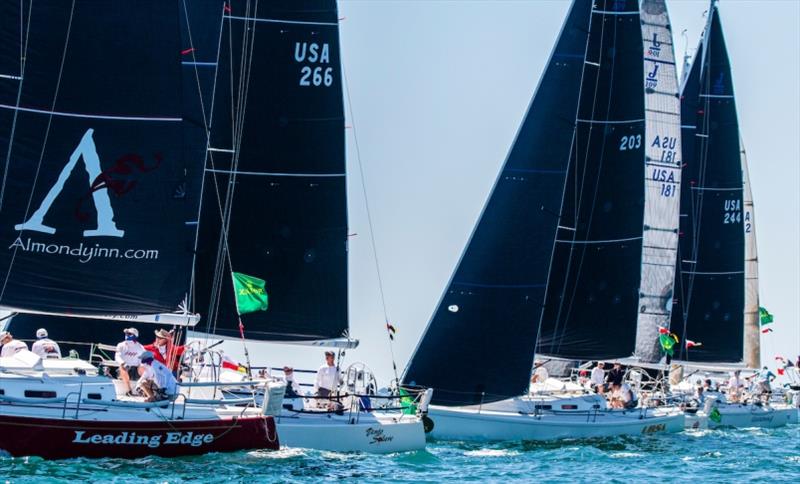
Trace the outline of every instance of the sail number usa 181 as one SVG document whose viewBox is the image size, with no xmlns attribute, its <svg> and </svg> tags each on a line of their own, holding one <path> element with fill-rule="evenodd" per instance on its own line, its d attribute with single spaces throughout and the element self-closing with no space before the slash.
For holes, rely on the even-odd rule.
<svg viewBox="0 0 800 484">
<path fill-rule="evenodd" d="M 330 87 L 333 82 L 333 68 L 330 64 L 330 48 L 328 43 L 306 42 L 299 42 L 295 42 L 294 57 L 295 62 L 302 65 L 299 72 L 299 85 L 306 87 Z"/>
</svg>

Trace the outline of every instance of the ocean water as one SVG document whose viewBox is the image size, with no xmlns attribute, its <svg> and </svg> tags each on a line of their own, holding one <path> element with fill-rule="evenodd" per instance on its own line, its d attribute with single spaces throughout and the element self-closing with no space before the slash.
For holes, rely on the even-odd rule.
<svg viewBox="0 0 800 484">
<path fill-rule="evenodd" d="M 244 483 L 346 481 L 409 483 L 450 481 L 483 482 L 531 481 L 544 482 L 717 482 L 800 482 L 800 425 L 775 429 L 751 429 L 691 431 L 670 435 L 543 443 L 501 443 L 485 444 L 431 441 L 425 451 L 384 455 L 348 454 L 296 449 L 283 449 L 273 452 L 256 451 L 173 459 L 149 458 L 134 460 L 110 459 L 82 459 L 47 461 L 37 458 L 0 457 L 0 474 L 7 483 L 86 481 L 124 483 L 240 482 Z"/>
</svg>

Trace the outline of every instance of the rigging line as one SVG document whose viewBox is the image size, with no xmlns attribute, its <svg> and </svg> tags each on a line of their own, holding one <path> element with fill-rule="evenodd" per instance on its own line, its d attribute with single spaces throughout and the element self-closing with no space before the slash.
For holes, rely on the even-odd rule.
<svg viewBox="0 0 800 484">
<path fill-rule="evenodd" d="M 565 303 L 564 296 L 568 290 L 570 278 L 576 248 L 573 243 L 570 247 L 564 281 L 561 291 L 559 306 L 553 330 L 553 336 L 558 342 L 555 352 L 560 351 L 563 342 L 563 338 L 558 337 L 559 333 L 567 330 L 567 323 L 573 307 L 571 302 Z M 576 151 L 575 178 L 575 202 L 573 223 L 577 228 L 583 199 L 591 142 L 591 134 L 595 127 L 590 124 L 583 156 L 580 189 L 578 187 L 578 160 Z M 594 119 L 597 111 L 598 94 L 601 76 L 601 69 L 597 69 L 594 76 L 594 88 L 591 96 L 591 112 L 588 119 Z M 577 291 L 579 274 L 586 252 L 585 247 L 578 263 L 578 269 L 572 289 L 573 298 Z M 599 45 L 602 50 L 606 36 L 605 22 L 602 20 L 599 39 Z M 563 326 L 560 319 L 565 310 L 566 303 L 566 315 Z M 573 235 L 573 240 L 577 239 L 577 230 Z M 590 26 L 596 17 L 592 16 L 590 20 Z M 591 43 L 591 34 L 586 41 Z M 602 63 L 602 55 L 597 60 Z M 577 109 L 580 114 L 580 102 Z M 576 148 L 578 143 L 576 135 Z M 583 91 L 583 83 L 580 90 Z M 551 345 L 551 353 L 553 348 Z"/>
<path fill-rule="evenodd" d="M 536 343 L 534 349 L 534 356 L 531 362 L 532 367 L 534 363 L 535 355 L 540 348 L 542 325 L 544 318 L 547 303 L 551 289 L 550 282 L 554 267 L 553 263 L 557 247 L 556 241 L 558 229 L 556 229 L 550 253 L 550 260 L 548 266 L 547 276 L 542 306 L 537 327 Z M 574 168 L 573 155 L 576 149 L 578 132 L 577 127 L 577 121 L 573 125 L 572 136 L 566 170 L 562 190 L 561 204 L 559 210 L 559 223 L 561 223 L 564 209 L 564 205 L 567 198 L 567 188 L 570 182 L 569 171 Z M 574 120 L 579 116 L 581 101 L 584 94 L 582 89 L 587 75 L 586 63 L 583 63 L 581 69 L 578 97 L 574 115 Z M 590 13 L 583 54 L 584 61 L 588 53 L 592 31 L 592 18 Z M 554 48 L 552 52 L 556 52 L 563 33 L 567 28 L 572 11 L 570 11 Z M 577 218 L 571 222 L 576 226 Z M 562 286 L 561 292 L 563 296 L 564 286 Z M 558 322 L 556 318 L 556 329 Z M 575 157 L 577 161 L 577 153 Z M 559 305 L 559 313 L 561 308 Z"/>
<path fill-rule="evenodd" d="M 605 161 L 603 155 L 608 138 L 603 136 L 600 146 L 599 153 L 601 153 L 594 182 L 594 189 L 590 205 L 586 231 L 587 235 L 592 226 L 600 183 L 601 183 L 603 166 Z M 575 307 L 574 302 L 577 292 L 589 244 L 583 244 L 575 276 L 575 282 L 572 288 L 572 296 L 567 304 L 567 309 L 564 326 L 564 331 L 566 331 L 572 312 Z M 616 56 L 611 59 L 610 77 L 608 83 L 608 94 L 605 109 L 606 113 L 610 112 L 613 98 L 614 79 Z M 590 120 L 595 118 L 597 108 L 600 79 L 600 70 L 598 70 L 597 81 Z M 612 46 L 616 48 L 619 36 L 618 29 L 618 22 L 613 22 L 613 29 L 609 34 Z M 577 242 L 577 231 L 573 233 L 573 243 L 570 248 L 572 253 Z M 586 157 L 583 165 L 589 164 L 589 143 L 587 143 Z M 601 49 L 605 38 L 605 24 L 601 32 Z M 585 168 L 583 175 L 585 180 L 587 170 Z M 559 339 L 559 348 L 564 339 Z M 581 205 L 583 201 L 583 193 L 581 193 Z M 595 126 L 591 126 L 589 130 L 593 130 Z M 584 185 L 582 182 L 582 191 Z"/>
<path fill-rule="evenodd" d="M 30 34 L 30 27 L 33 2 L 29 3 L 27 24 L 23 24 L 23 2 L 20 0 L 20 71 L 19 69 L 20 77 L 15 105 L 19 106 L 21 101 L 21 97 L 25 75 L 25 70 L 27 63 L 27 56 Z M 2 180 L 0 183 L 0 211 L 2 211 L 4 200 L 4 195 L 9 169 L 12 149 L 14 142 L 19 111 L 15 110 L 13 116 L 6 156 Z M 0 299 L 2 299 L 2 293 L 0 293 Z M 23 31 L 24 33 L 24 43 L 23 40 Z"/>
<path fill-rule="evenodd" d="M 342 57 L 342 72 L 344 81 L 348 110 L 350 114 L 354 144 L 356 151 L 356 158 L 358 166 L 369 230 L 370 240 L 378 283 L 378 286 L 385 323 L 388 326 L 390 322 L 389 318 L 379 260 L 375 238 L 371 212 L 368 197 L 364 171 L 360 153 L 360 146 L 358 142 L 355 119 L 352 104 L 352 100 L 349 89 L 349 82 L 347 78 L 345 64 Z M 391 336 L 388 338 L 391 358 L 395 381 L 399 385 L 400 380 L 397 370 L 396 360 L 393 347 L 393 340 Z M 390 335 L 388 327 L 387 328 L 387 335 Z"/>
<path fill-rule="evenodd" d="M 56 83 L 51 104 L 51 111 L 56 109 L 55 108 L 59 92 L 68 48 L 71 35 L 71 29 L 74 16 L 75 4 L 75 0 L 72 0 L 65 38 L 63 50 Z M 49 114 L 48 119 L 42 144 L 39 158 L 31 187 L 23 220 L 27 220 L 33 199 L 47 144 L 52 123 L 53 115 Z M 0 291 L 0 301 L 2 300 L 12 271 L 19 246 L 15 246 L 4 280 L 2 288 Z"/>
<path fill-rule="evenodd" d="M 199 71 L 196 66 L 194 70 L 197 89 L 204 129 L 204 135 L 206 139 L 207 152 L 204 158 L 204 165 L 207 158 L 211 158 L 211 163 L 213 167 L 213 153 L 208 153 L 208 146 L 210 146 L 210 124 L 213 118 L 213 109 L 219 72 L 219 58 L 221 50 L 224 21 L 223 17 L 225 5 L 221 5 L 220 12 L 219 33 L 217 43 L 216 59 L 210 104 L 211 109 L 210 113 L 206 115 L 206 107 L 199 75 Z M 190 283 L 190 296 L 192 300 L 187 302 L 188 308 L 193 308 L 196 295 L 196 287 L 195 283 L 196 275 L 197 250 L 199 243 L 199 223 L 201 219 L 202 205 L 202 196 L 205 190 L 206 177 L 204 172 L 201 177 L 200 196 L 200 201 L 196 218 L 198 222 L 195 232 L 195 236 Z M 196 61 L 196 53 L 186 0 L 182 0 L 191 50 L 192 59 Z M 207 345 L 210 336 L 210 332 L 206 331 L 205 341 Z M 211 317 L 207 319 L 205 328 L 209 329 Z M 209 308 L 208 317 L 211 308 Z"/>
</svg>

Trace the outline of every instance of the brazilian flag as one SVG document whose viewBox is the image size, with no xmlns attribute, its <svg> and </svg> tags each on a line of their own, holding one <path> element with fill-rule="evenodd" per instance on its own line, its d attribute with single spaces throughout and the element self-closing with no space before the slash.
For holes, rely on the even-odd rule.
<svg viewBox="0 0 800 484">
<path fill-rule="evenodd" d="M 659 340 L 662 350 L 671 357 L 674 355 L 674 348 L 675 344 L 679 342 L 678 336 L 673 333 L 665 334 L 667 333 L 663 333 L 659 335 Z"/>
<path fill-rule="evenodd" d="M 268 309 L 268 296 L 265 287 L 265 281 L 255 277 L 240 273 L 232 272 L 232 277 L 238 314 L 243 314 Z"/>
<path fill-rule="evenodd" d="M 400 401 L 400 405 L 402 409 L 402 414 L 407 415 L 415 415 L 417 412 L 417 407 L 413 396 L 409 392 L 402 388 L 399 389 Z"/>
<path fill-rule="evenodd" d="M 773 315 L 767 311 L 767 309 L 763 307 L 759 307 L 760 324 L 762 325 L 766 325 L 772 323 L 773 323 Z"/>
<path fill-rule="evenodd" d="M 711 411 L 708 416 L 709 419 L 716 423 L 720 423 L 722 419 L 722 417 L 721 413 L 717 407 L 714 407 Z"/>
</svg>

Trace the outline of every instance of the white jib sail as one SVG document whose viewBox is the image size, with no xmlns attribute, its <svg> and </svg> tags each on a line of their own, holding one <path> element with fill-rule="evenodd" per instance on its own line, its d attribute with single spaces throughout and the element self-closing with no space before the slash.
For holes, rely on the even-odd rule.
<svg viewBox="0 0 800 484">
<path fill-rule="evenodd" d="M 658 327 L 670 327 L 676 259 L 678 243 L 681 161 L 680 105 L 679 90 L 672 35 L 667 9 L 663 0 L 642 0 L 641 13 L 644 59 L 645 109 L 645 204 L 640 292 L 635 356 L 642 361 L 655 362 L 661 358 Z"/>
</svg>

